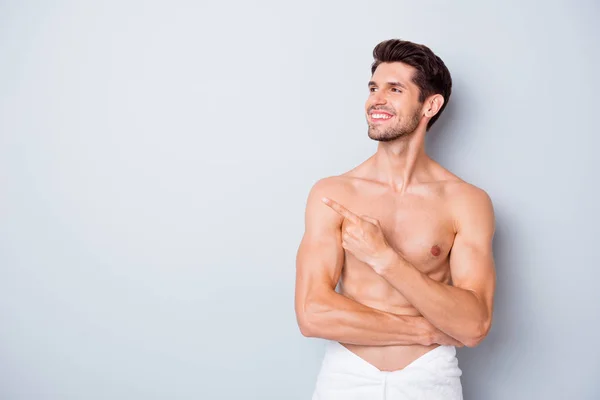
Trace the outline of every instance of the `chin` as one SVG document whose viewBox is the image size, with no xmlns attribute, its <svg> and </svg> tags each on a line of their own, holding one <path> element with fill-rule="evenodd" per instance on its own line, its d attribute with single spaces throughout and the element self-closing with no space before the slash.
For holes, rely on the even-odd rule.
<svg viewBox="0 0 600 400">
<path fill-rule="evenodd" d="M 410 134 L 402 133 L 397 133 L 390 135 L 386 135 L 386 132 L 374 132 L 370 129 L 369 128 L 368 134 L 369 138 L 376 141 L 383 142 L 389 142 L 405 137 L 410 136 Z"/>
<path fill-rule="evenodd" d="M 385 131 L 381 132 L 374 129 L 369 129 L 368 131 L 368 135 L 370 139 L 377 141 L 385 142 L 390 141 L 395 139 L 396 137 L 391 136 L 387 135 Z"/>
<path fill-rule="evenodd" d="M 369 138 L 375 141 L 384 142 L 388 142 L 393 140 L 397 138 L 382 136 L 368 134 Z"/>
</svg>

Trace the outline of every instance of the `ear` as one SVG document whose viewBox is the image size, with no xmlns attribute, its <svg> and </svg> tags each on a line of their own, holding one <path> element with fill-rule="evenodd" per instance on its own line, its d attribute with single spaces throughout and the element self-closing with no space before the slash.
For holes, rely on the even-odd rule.
<svg viewBox="0 0 600 400">
<path fill-rule="evenodd" d="M 430 118 L 436 115 L 444 104 L 444 97 L 440 94 L 436 94 L 431 96 L 425 101 L 424 106 L 424 116 Z"/>
</svg>

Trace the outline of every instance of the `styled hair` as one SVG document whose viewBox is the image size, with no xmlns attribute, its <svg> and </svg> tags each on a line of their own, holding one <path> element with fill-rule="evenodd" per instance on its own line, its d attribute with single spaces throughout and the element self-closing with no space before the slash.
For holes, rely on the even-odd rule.
<svg viewBox="0 0 600 400">
<path fill-rule="evenodd" d="M 391 39 L 382 42 L 376 45 L 373 51 L 374 62 L 371 67 L 371 72 L 373 75 L 380 63 L 402 62 L 415 68 L 416 70 L 411 81 L 420 89 L 419 100 L 422 104 L 426 98 L 434 94 L 438 94 L 442 95 L 444 99 L 444 103 L 436 115 L 431 118 L 427 127 L 427 131 L 432 126 L 442 113 L 449 101 L 452 87 L 452 81 L 450 73 L 443 61 L 424 45 L 398 39 Z"/>
</svg>

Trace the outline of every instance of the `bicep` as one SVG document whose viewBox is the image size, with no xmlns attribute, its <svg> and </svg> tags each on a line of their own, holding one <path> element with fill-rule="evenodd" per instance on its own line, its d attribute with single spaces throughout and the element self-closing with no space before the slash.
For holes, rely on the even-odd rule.
<svg viewBox="0 0 600 400">
<path fill-rule="evenodd" d="M 457 206 L 456 220 L 457 231 L 454 243 L 450 255 L 450 267 L 453 286 L 471 291 L 485 306 L 486 310 L 491 314 L 495 284 L 495 268 L 493 256 L 492 243 L 495 227 L 493 207 L 491 201 L 485 192 L 478 190 Z"/>
<path fill-rule="evenodd" d="M 341 243 L 341 218 L 321 201 L 321 198 L 327 195 L 327 189 L 326 182 L 320 181 L 311 189 L 306 206 L 305 225 L 305 232 L 298 249 L 296 260 L 296 276 L 295 301 L 297 314 L 302 314 L 313 296 L 318 296 L 328 291 L 333 291 L 339 280 L 344 260 L 344 253 Z"/>
</svg>

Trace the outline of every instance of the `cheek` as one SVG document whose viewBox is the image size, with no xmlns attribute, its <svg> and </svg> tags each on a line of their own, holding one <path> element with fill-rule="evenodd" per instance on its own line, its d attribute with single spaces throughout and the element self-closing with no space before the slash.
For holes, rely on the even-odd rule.
<svg viewBox="0 0 600 400">
<path fill-rule="evenodd" d="M 422 106 L 419 104 L 416 105 L 412 102 L 407 101 L 398 102 L 393 104 L 393 106 L 396 111 L 398 118 L 405 120 L 413 116 L 413 115 L 421 113 Z"/>
</svg>

